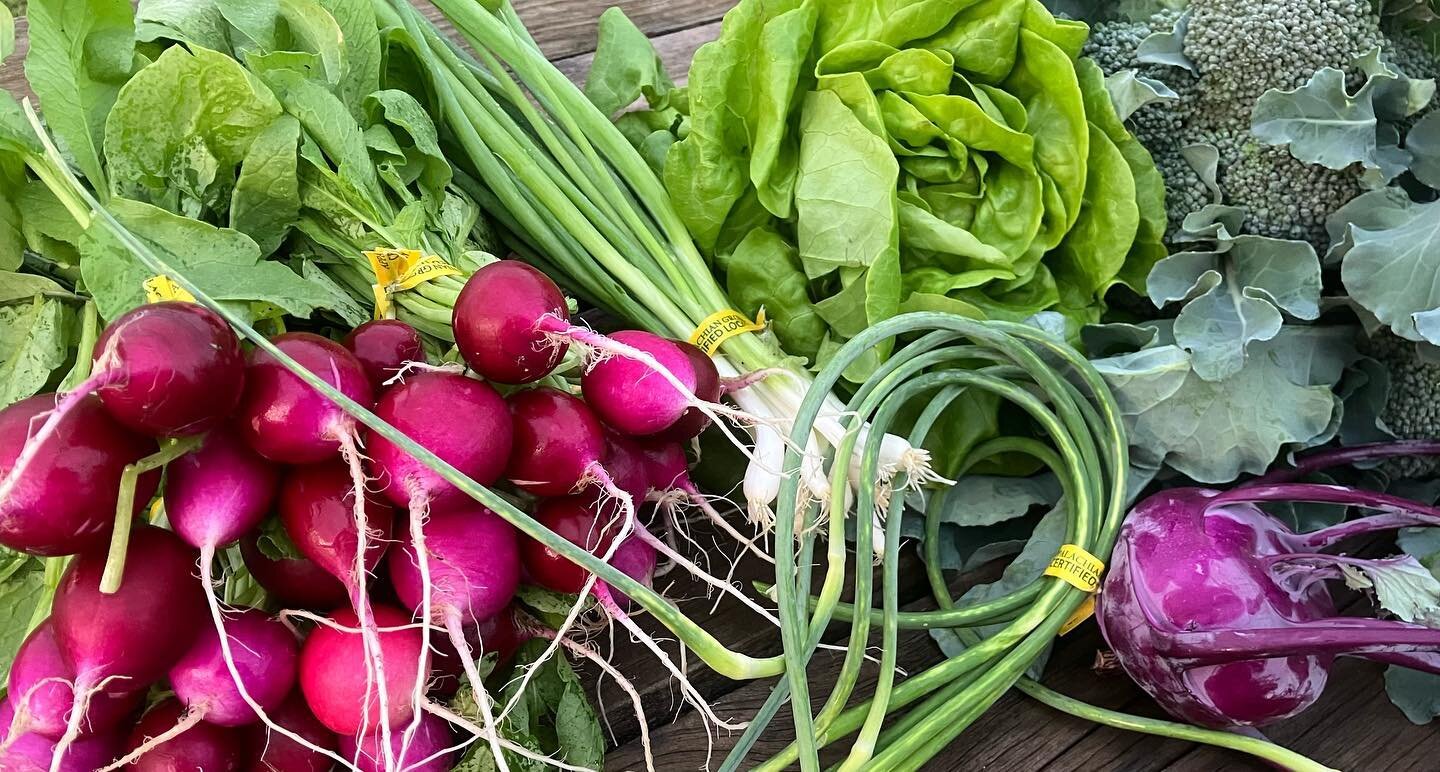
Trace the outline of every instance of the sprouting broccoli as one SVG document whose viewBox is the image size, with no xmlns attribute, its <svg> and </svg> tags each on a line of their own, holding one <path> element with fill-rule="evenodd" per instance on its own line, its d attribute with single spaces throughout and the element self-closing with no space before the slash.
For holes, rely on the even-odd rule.
<svg viewBox="0 0 1440 772">
<path fill-rule="evenodd" d="M 1131 117 L 1135 134 L 1150 150 L 1166 183 L 1172 230 L 1189 213 L 1216 199 L 1212 187 L 1218 186 L 1223 202 L 1247 209 L 1244 231 L 1264 236 L 1311 241 L 1320 251 L 1326 249 L 1325 217 L 1363 191 L 1359 170 L 1334 170 L 1296 160 L 1286 148 L 1260 144 L 1251 133 L 1251 111 L 1258 97 L 1272 89 L 1288 90 L 1303 85 L 1319 68 L 1330 67 L 1353 72 L 1355 60 L 1379 46 L 1389 62 L 1413 77 L 1431 77 L 1436 67 L 1435 56 L 1414 36 L 1389 38 L 1369 0 L 1190 0 L 1182 49 L 1194 71 L 1177 66 L 1140 62 L 1135 54 L 1140 42 L 1153 33 L 1171 33 L 1181 12 L 1167 9 L 1142 22 L 1120 19 L 1097 22 L 1085 52 L 1108 72 L 1129 69 L 1167 84 L 1180 99 L 1146 105 Z M 1203 158 L 1198 146 L 1212 146 L 1219 161 L 1209 182 L 1199 173 L 1211 171 L 1186 157 Z"/>
<path fill-rule="evenodd" d="M 1432 439 L 1440 436 L 1440 360 L 1432 360 L 1422 355 L 1415 343 L 1385 332 L 1370 337 L 1366 352 L 1381 363 L 1388 373 L 1390 382 L 1384 410 L 1380 414 L 1381 421 L 1390 432 L 1403 439 Z M 1430 477 L 1440 471 L 1440 460 L 1433 457 L 1410 457 L 1386 461 L 1385 470 L 1396 478 Z"/>
</svg>

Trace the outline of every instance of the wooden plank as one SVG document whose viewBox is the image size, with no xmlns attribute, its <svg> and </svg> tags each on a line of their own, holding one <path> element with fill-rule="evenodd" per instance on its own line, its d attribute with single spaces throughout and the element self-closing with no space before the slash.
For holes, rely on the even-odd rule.
<svg viewBox="0 0 1440 772">
<path fill-rule="evenodd" d="M 653 37 L 652 41 L 668 72 L 677 83 L 683 83 L 688 73 L 689 64 L 696 50 L 702 45 L 717 38 L 721 27 L 719 20 Z M 554 64 L 572 81 L 583 84 L 593 59 L 593 52 L 588 52 L 557 60 Z"/>
<path fill-rule="evenodd" d="M 28 20 L 22 17 L 15 20 L 16 45 L 15 52 L 0 65 L 0 87 L 12 93 L 18 98 L 30 93 L 24 79 L 22 61 L 29 47 L 28 40 Z"/>
</svg>

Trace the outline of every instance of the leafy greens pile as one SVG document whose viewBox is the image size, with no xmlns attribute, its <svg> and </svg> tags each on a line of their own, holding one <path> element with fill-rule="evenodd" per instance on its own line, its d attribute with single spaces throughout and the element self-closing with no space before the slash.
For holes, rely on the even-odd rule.
<svg viewBox="0 0 1440 772">
<path fill-rule="evenodd" d="M 1037 0 L 856 5 L 832 0 L 742 1 L 726 15 L 720 38 L 697 51 L 685 89 L 674 88 L 640 33 L 616 10 L 602 17 L 601 39 L 586 94 L 612 115 L 643 94 L 650 109 L 620 116 L 618 124 L 661 172 L 667 189 L 695 239 L 725 277 L 729 295 L 753 314 L 763 307 L 785 347 L 823 366 L 840 344 L 879 321 L 905 311 L 933 310 L 1017 321 L 1053 308 L 1082 323 L 1099 321 L 1107 289 L 1119 282 L 1140 289 L 1152 263 L 1165 256 L 1163 184 L 1147 152 L 1122 124 L 1097 65 L 1079 56 L 1088 33 L 1084 24 L 1057 19 Z M 889 351 L 883 347 L 846 373 L 860 381 Z"/>
</svg>

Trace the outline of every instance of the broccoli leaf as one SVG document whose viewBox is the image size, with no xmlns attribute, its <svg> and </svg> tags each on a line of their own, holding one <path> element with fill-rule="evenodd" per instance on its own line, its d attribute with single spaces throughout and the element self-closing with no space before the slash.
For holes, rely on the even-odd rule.
<svg viewBox="0 0 1440 772">
<path fill-rule="evenodd" d="M 1136 58 L 1138 62 L 1172 66 L 1182 68 L 1192 73 L 1197 73 L 1194 63 L 1184 54 L 1183 47 L 1191 12 L 1186 11 L 1177 20 L 1170 32 L 1154 32 L 1141 41 L 1136 50 Z"/>
<path fill-rule="evenodd" d="M 1398 666 L 1389 666 L 1386 671 L 1384 679 L 1387 694 L 1393 704 L 1400 709 L 1407 719 L 1418 725 L 1427 724 L 1440 714 L 1440 675 L 1428 673 Z"/>
<path fill-rule="evenodd" d="M 1110 95 L 1118 116 L 1122 121 L 1127 120 L 1140 108 L 1155 102 L 1171 102 L 1179 99 L 1178 94 L 1161 81 L 1140 75 L 1134 70 L 1123 70 L 1106 76 L 1105 85 Z"/>
<path fill-rule="evenodd" d="M 1098 360 L 1095 365 L 1114 392 L 1128 427 L 1134 463 L 1153 469 L 1165 464 L 1201 483 L 1227 483 L 1243 473 L 1263 473 L 1286 445 L 1306 446 L 1328 435 L 1338 402 L 1332 390 L 1347 364 L 1356 358 L 1349 328 L 1285 328 L 1271 340 L 1254 342 L 1240 370 L 1217 382 L 1200 377 L 1192 367 L 1193 357 L 1177 345 L 1155 345 L 1139 351 Z"/>
<path fill-rule="evenodd" d="M 1440 189 L 1440 111 L 1433 111 L 1425 116 L 1413 126 L 1406 136 L 1405 148 L 1412 156 L 1410 170 L 1418 180 L 1430 187 Z"/>
<path fill-rule="evenodd" d="M 1149 276 L 1146 288 L 1153 302 L 1162 307 L 1172 302 L 1187 301 L 1174 323 L 1175 341 L 1193 355 L 1193 369 L 1198 376 L 1215 382 L 1235 374 L 1243 367 L 1250 342 L 1270 340 L 1278 334 L 1284 321 L 1282 311 L 1302 320 L 1318 317 L 1322 270 L 1317 256 L 1309 243 L 1243 235 L 1228 239 L 1220 238 L 1218 252 L 1179 252 L 1156 263 Z M 1187 218 L 1187 229 L 1197 224 Z"/>
<path fill-rule="evenodd" d="M 1296 159 L 1338 170 L 1360 163 L 1371 177 L 1384 184 L 1405 170 L 1410 160 L 1407 152 L 1394 146 L 1394 131 L 1382 131 L 1382 121 L 1399 120 L 1415 113 L 1434 96 L 1435 84 L 1430 80 L 1411 79 L 1380 60 L 1377 51 L 1359 62 L 1370 75 L 1363 86 L 1353 95 L 1346 91 L 1345 72 L 1328 66 L 1316 72 L 1307 83 L 1291 91 L 1272 89 L 1257 99 L 1251 114 L 1252 132 L 1260 141 L 1273 145 L 1286 145 Z"/>
<path fill-rule="evenodd" d="M 1399 336 L 1412 340 L 1440 344 L 1440 285 L 1432 280 L 1440 273 L 1440 202 L 1415 203 L 1401 190 L 1393 187 L 1362 194 L 1328 217 L 1327 228 L 1333 238 L 1340 235 L 1341 241 L 1331 252 L 1341 259 L 1341 278 L 1351 297 Z"/>
</svg>

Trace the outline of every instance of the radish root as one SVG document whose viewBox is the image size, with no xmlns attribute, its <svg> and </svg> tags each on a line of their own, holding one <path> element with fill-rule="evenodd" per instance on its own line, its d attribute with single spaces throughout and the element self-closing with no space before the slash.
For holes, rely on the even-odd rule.
<svg viewBox="0 0 1440 772">
<path fill-rule="evenodd" d="M 508 766 L 503 754 L 498 726 L 493 710 L 492 701 L 475 664 L 473 654 L 464 636 L 459 612 L 452 609 L 446 615 L 445 623 L 453 645 L 461 661 L 479 707 L 496 765 L 500 772 L 508 772 Z"/>
<path fill-rule="evenodd" d="M 200 723 L 204 717 L 206 711 L 202 708 L 188 710 L 175 725 L 160 734 L 145 740 L 142 744 L 126 755 L 96 772 L 109 772 L 129 766 L 157 747 L 177 737 Z M 60 752 L 57 746 L 56 755 L 56 763 L 60 758 Z M 52 770 L 56 769 L 52 764 Z"/>
<path fill-rule="evenodd" d="M 378 635 L 366 589 L 368 574 L 365 565 L 368 538 L 371 534 L 365 507 L 367 490 L 362 458 L 353 426 L 348 423 L 335 432 L 343 457 L 349 468 L 354 496 L 353 514 L 356 528 L 356 548 L 354 574 L 349 584 L 352 605 L 360 625 L 363 651 L 366 661 L 366 687 L 361 734 L 368 728 L 370 694 L 374 693 L 377 698 L 384 760 L 387 771 L 395 769 L 394 750 L 391 745 L 391 730 L 387 718 L 389 714 L 388 690 Z"/>
</svg>

